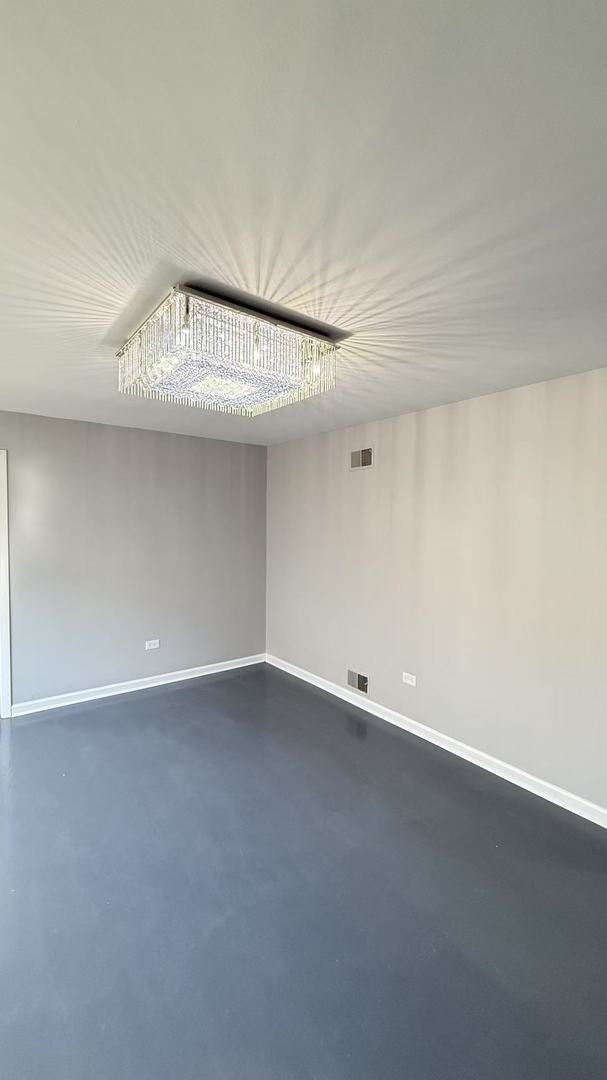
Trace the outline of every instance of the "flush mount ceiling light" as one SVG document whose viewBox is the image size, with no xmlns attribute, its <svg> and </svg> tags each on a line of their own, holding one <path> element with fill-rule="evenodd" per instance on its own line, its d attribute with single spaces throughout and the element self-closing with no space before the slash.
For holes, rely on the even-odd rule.
<svg viewBox="0 0 607 1080">
<path fill-rule="evenodd" d="M 290 325 L 207 296 L 177 285 L 127 341 L 119 353 L 119 388 L 120 392 L 252 417 L 333 389 L 335 385 L 336 345 L 334 341 Z"/>
</svg>

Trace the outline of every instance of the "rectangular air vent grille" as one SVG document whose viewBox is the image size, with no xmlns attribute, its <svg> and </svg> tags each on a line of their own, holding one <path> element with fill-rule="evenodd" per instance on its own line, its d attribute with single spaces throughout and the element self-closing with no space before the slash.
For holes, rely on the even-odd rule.
<svg viewBox="0 0 607 1080">
<path fill-rule="evenodd" d="M 368 694 L 368 689 L 369 681 L 368 676 L 349 670 L 348 669 L 347 678 L 348 687 L 349 686 L 365 694 Z"/>
<path fill-rule="evenodd" d="M 350 463 L 350 468 L 352 469 L 367 468 L 373 465 L 373 448 L 371 447 L 361 449 L 352 451 L 351 450 Z"/>
</svg>

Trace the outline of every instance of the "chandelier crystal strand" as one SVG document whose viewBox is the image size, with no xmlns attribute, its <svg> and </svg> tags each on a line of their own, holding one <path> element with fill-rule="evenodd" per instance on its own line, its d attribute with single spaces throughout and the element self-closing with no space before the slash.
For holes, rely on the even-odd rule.
<svg viewBox="0 0 607 1080">
<path fill-rule="evenodd" d="M 251 417 L 335 388 L 336 346 L 332 342 L 189 293 L 176 287 L 127 342 L 119 354 L 119 388 L 121 392 Z"/>
</svg>

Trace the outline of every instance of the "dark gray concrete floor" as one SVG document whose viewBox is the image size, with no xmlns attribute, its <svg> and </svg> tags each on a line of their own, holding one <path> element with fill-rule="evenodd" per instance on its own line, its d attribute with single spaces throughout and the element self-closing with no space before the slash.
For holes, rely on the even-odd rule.
<svg viewBox="0 0 607 1080">
<path fill-rule="evenodd" d="M 605 1080 L 606 1074 L 607 833 L 406 734 L 373 722 L 364 714 L 279 672 L 261 667 L 40 715 L 4 725 L 2 736 L 1 1080 L 417 1080 Z"/>
</svg>

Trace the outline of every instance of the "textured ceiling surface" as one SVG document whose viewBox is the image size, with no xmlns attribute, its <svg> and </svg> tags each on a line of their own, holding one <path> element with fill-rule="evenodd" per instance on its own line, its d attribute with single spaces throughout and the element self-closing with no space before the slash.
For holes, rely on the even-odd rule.
<svg viewBox="0 0 607 1080">
<path fill-rule="evenodd" d="M 607 3 L 569 0 L 376 0 L 184 0 L 178 3 L 5 0 L 0 50 L 3 156 L 0 177 L 0 408 L 267 444 L 604 365 L 607 360 Z M 201 281 L 255 294 L 350 332 L 340 351 L 338 388 L 328 395 L 250 420 L 118 395 L 115 351 L 128 334 L 176 281 Z"/>
</svg>

